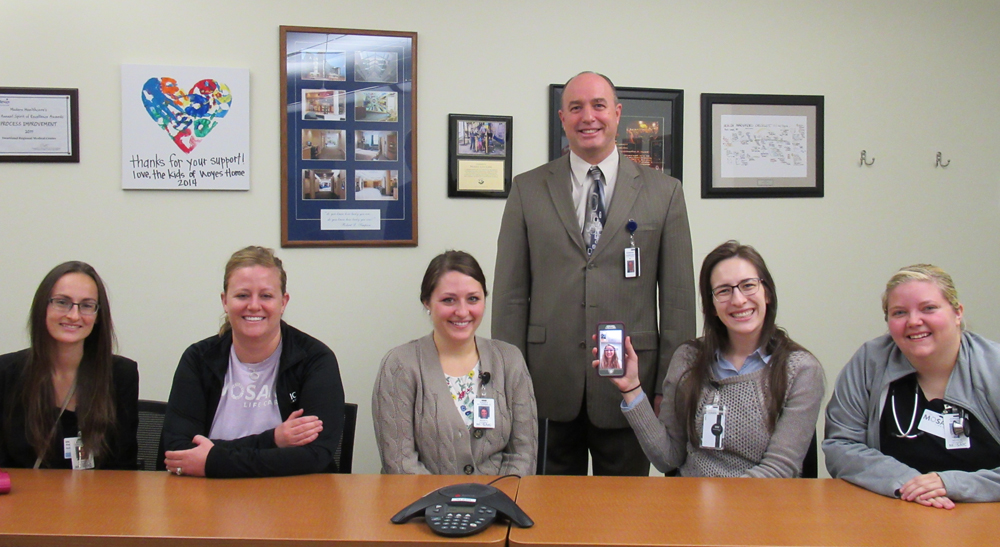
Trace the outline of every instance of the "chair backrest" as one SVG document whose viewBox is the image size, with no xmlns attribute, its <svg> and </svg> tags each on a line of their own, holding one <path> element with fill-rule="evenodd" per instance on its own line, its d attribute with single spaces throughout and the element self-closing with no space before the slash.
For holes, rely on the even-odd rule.
<svg viewBox="0 0 1000 547">
<path fill-rule="evenodd" d="M 138 449 L 138 457 L 137 466 L 138 470 L 155 471 L 161 459 L 160 445 L 162 428 L 166 409 L 166 402 L 147 400 L 138 400 L 138 429 L 137 433 Z"/>
<path fill-rule="evenodd" d="M 337 466 L 338 473 L 350 474 L 352 472 L 353 452 L 355 437 L 358 405 L 353 403 L 345 403 L 344 414 L 344 425 L 341 440 L 334 455 L 334 460 Z"/>
<path fill-rule="evenodd" d="M 546 475 L 547 448 L 547 444 L 548 428 L 549 422 L 547 418 L 539 418 L 538 431 L 538 441 L 537 460 L 536 475 Z"/>
<path fill-rule="evenodd" d="M 801 478 L 818 478 L 818 459 L 817 436 L 815 430 L 811 442 L 804 459 Z"/>
</svg>

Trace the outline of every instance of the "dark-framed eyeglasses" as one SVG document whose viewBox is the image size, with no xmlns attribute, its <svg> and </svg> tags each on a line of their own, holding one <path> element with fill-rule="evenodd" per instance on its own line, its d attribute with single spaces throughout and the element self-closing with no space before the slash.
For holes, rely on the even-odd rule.
<svg viewBox="0 0 1000 547">
<path fill-rule="evenodd" d="M 74 305 L 78 308 L 81 315 L 91 316 L 97 314 L 99 307 L 98 303 L 90 300 L 86 300 L 81 302 L 74 302 L 66 298 L 55 297 L 49 299 L 49 304 L 56 310 L 61 313 L 70 313 Z"/>
<path fill-rule="evenodd" d="M 741 281 L 735 285 L 721 285 L 713 288 L 712 293 L 713 297 L 717 302 L 722 303 L 729 302 L 732 298 L 735 290 L 739 290 L 744 296 L 748 297 L 757 293 L 764 280 L 760 278 L 749 278 Z"/>
</svg>

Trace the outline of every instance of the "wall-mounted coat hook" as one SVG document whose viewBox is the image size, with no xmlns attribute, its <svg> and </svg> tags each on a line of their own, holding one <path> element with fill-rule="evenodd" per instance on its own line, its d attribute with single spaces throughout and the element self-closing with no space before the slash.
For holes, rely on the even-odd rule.
<svg viewBox="0 0 1000 547">
<path fill-rule="evenodd" d="M 867 160 L 866 155 L 866 150 L 861 150 L 860 164 L 865 166 L 869 166 L 873 165 L 875 161 L 874 157 L 871 158 L 871 161 L 865 161 Z"/>
<path fill-rule="evenodd" d="M 936 167 L 946 167 L 950 164 L 951 160 L 950 159 L 946 162 L 942 162 L 942 154 L 941 152 L 937 152 L 936 159 Z"/>
</svg>

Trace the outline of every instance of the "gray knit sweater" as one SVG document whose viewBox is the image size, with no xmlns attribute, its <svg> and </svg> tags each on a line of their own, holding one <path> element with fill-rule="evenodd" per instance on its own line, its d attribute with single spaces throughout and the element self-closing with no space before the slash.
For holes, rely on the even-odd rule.
<svg viewBox="0 0 1000 547">
<path fill-rule="evenodd" d="M 765 395 L 768 368 L 748 374 L 715 381 L 703 387 L 700 406 L 695 417 L 696 431 L 701 431 L 705 404 L 712 404 L 717 394 L 726 411 L 723 450 L 701 449 L 701 439 L 688 439 L 687 430 L 675 411 L 678 383 L 684 372 L 692 366 L 696 351 L 691 343 L 680 347 L 674 355 L 664 382 L 660 417 L 656 417 L 647 397 L 632 409 L 623 412 L 636 433 L 646 455 L 660 472 L 667 472 L 679 467 L 681 476 L 749 477 L 768 478 L 796 477 L 801 474 L 802 464 L 814 431 L 824 391 L 824 373 L 818 360 L 806 350 L 790 353 L 788 365 L 788 386 L 784 405 L 772 435 L 767 432 Z"/>
<path fill-rule="evenodd" d="M 374 387 L 372 399 L 375 435 L 385 474 L 482 474 L 493 475 L 516 474 L 522 476 L 534 474 L 537 454 L 537 412 L 531 379 L 520 351 L 506 342 L 476 337 L 481 373 L 490 373 L 490 382 L 480 386 L 479 396 L 495 399 L 495 429 L 468 428 L 457 410 L 446 382 L 432 334 L 391 349 L 383 360 Z"/>
</svg>

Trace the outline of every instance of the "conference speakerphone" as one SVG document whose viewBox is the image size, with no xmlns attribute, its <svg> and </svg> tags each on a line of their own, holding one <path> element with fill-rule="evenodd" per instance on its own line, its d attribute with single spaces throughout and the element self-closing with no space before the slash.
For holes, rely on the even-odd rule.
<svg viewBox="0 0 1000 547">
<path fill-rule="evenodd" d="M 402 524 L 417 516 L 423 516 L 430 529 L 441 535 L 453 537 L 467 536 L 483 531 L 499 517 L 505 517 L 522 528 L 533 526 L 533 521 L 504 493 L 493 486 L 476 483 L 465 483 L 444 487 L 431 493 L 416 501 L 392 517 L 391 521 L 395 524 Z"/>
</svg>

